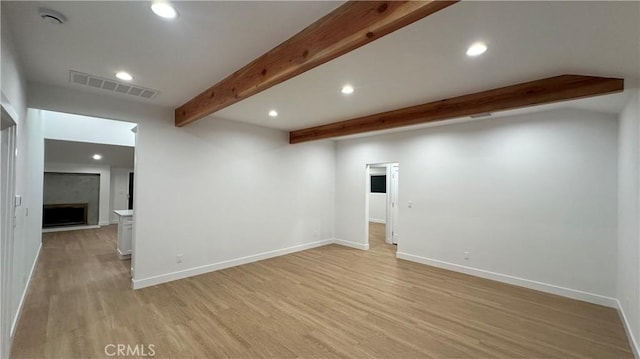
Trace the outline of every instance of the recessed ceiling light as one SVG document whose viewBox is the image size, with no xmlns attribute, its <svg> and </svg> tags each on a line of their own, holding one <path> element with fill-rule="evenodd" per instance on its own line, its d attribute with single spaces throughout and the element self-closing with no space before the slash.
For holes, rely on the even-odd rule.
<svg viewBox="0 0 640 359">
<path fill-rule="evenodd" d="M 487 51 L 487 47 L 485 43 L 481 42 L 478 42 L 474 43 L 467 49 L 466 54 L 468 56 L 473 57 L 478 56 L 482 54 Z"/>
<path fill-rule="evenodd" d="M 168 2 L 160 1 L 156 1 L 158 2 L 154 2 L 151 6 L 151 10 L 157 15 L 163 18 L 169 19 L 173 19 L 177 17 L 177 12 Z"/>
<path fill-rule="evenodd" d="M 269 111 L 268 115 L 271 117 L 276 117 L 278 116 L 278 112 L 276 110 L 273 110 Z"/>
<path fill-rule="evenodd" d="M 95 154 L 91 157 L 95 160 L 98 160 L 102 159 L 102 155 L 98 154 Z"/>
<path fill-rule="evenodd" d="M 120 71 L 115 74 L 115 76 L 119 79 L 125 81 L 131 81 L 133 78 L 133 76 L 128 73 L 124 71 Z"/>
<path fill-rule="evenodd" d="M 354 92 L 354 88 L 350 85 L 346 85 L 342 87 L 341 92 L 344 94 L 352 94 Z"/>
</svg>

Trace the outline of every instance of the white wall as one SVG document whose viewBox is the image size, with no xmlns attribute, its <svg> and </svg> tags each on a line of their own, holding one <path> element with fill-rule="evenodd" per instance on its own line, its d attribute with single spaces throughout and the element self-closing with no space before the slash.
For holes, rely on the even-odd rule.
<svg viewBox="0 0 640 359">
<path fill-rule="evenodd" d="M 134 171 L 133 169 L 123 168 L 116 168 L 112 167 L 111 170 L 110 205 L 109 213 L 110 217 L 110 223 L 114 224 L 118 222 L 118 216 L 112 211 L 118 210 L 128 209 L 129 173 Z"/>
<path fill-rule="evenodd" d="M 38 111 L 29 110 L 25 121 L 21 124 L 22 130 L 18 138 L 19 146 L 17 160 L 18 167 L 16 175 L 16 193 L 22 196 L 22 205 L 16 209 L 16 220 L 17 220 L 14 249 L 13 280 L 14 285 L 12 291 L 13 301 L 12 305 L 14 316 L 12 324 L 12 332 L 14 332 L 17 319 L 19 315 L 33 270 L 35 266 L 41 243 L 43 184 L 43 175 L 38 175 L 36 171 L 41 168 L 44 162 L 44 143 L 42 122 Z"/>
<path fill-rule="evenodd" d="M 42 176 L 38 176 L 38 169 L 42 167 L 44 159 L 44 149 L 43 128 L 39 112 L 26 111 L 26 85 L 19 59 L 16 55 L 11 32 L 7 25 L 7 21 L 3 18 L 1 22 L 1 83 L 0 87 L 3 106 L 9 108 L 17 124 L 17 140 L 18 152 L 16 158 L 16 194 L 22 196 L 22 205 L 16 209 L 16 225 L 13 238 L 6 239 L 13 242 L 12 265 L 9 299 L 7 304 L 10 309 L 9 317 L 5 317 L 3 312 L 1 323 L 3 334 L 14 331 L 31 276 L 39 251 L 41 242 Z M 7 357 L 10 347 L 11 339 L 3 335 L 0 342 L 0 356 Z M 9 263 L 1 263 L 1 272 L 8 271 Z"/>
<path fill-rule="evenodd" d="M 30 89 L 30 107 L 138 122 L 135 171 L 133 265 L 135 286 L 140 287 L 305 248 L 329 243 L 333 237 L 334 219 L 334 174 L 335 154 L 333 141 L 323 141 L 293 146 L 288 144 L 288 133 L 212 118 L 204 119 L 183 128 L 173 126 L 173 110 L 124 101 L 106 96 L 98 96 L 55 87 L 34 85 Z M 176 263 L 176 254 L 184 254 L 183 263 Z"/>
<path fill-rule="evenodd" d="M 197 272 L 197 267 L 222 265 L 227 261 L 298 246 L 333 238 L 334 144 L 326 141 L 294 146 L 288 145 L 288 133 L 216 119 L 206 119 L 181 129 L 175 128 L 172 121 L 140 123 L 138 135 L 135 199 L 136 243 L 136 278 L 144 283 L 153 283 L 155 276 L 192 269 Z M 184 263 L 175 264 L 176 254 L 184 254 Z M 162 203 L 157 196 L 162 193 Z M 171 278 L 183 275 L 176 273 Z"/>
<path fill-rule="evenodd" d="M 130 123 L 71 114 L 44 111 L 45 125 L 45 138 L 49 139 L 106 144 L 126 146 L 135 146 L 135 136 L 131 129 L 136 125 Z"/>
<path fill-rule="evenodd" d="M 399 186 L 399 224 L 402 229 L 398 249 L 399 257 L 515 283 L 613 306 L 616 287 L 614 278 L 616 272 L 617 120 L 612 116 L 574 110 L 558 110 L 550 112 L 487 120 L 337 142 L 336 162 L 336 238 L 365 244 L 365 164 L 370 163 L 399 162 L 401 170 Z M 468 261 L 464 259 L 464 251 L 472 252 Z M 407 201 L 413 201 L 413 208 L 407 208 Z"/>
<path fill-rule="evenodd" d="M 387 193 L 373 193 L 369 192 L 369 221 L 379 223 L 386 223 L 387 213 Z M 387 170 L 386 167 L 370 167 L 370 175 L 386 175 Z"/>
<path fill-rule="evenodd" d="M 6 101 L 15 109 L 17 116 L 14 120 L 19 123 L 25 120 L 26 116 L 26 84 L 24 75 L 20 66 L 20 62 L 17 56 L 12 36 L 12 32 L 7 21 L 0 21 L 1 45 L 0 51 L 1 59 L 0 65 L 1 77 L 1 92 L 6 97 Z"/>
<path fill-rule="evenodd" d="M 387 194 L 383 193 L 369 193 L 369 221 L 379 223 L 386 223 L 387 199 Z"/>
<path fill-rule="evenodd" d="M 638 345 L 640 341 L 640 189 L 640 118 L 638 92 L 633 90 L 628 104 L 620 116 L 619 141 L 618 210 L 618 243 L 617 294 L 624 320 L 630 337 L 633 338 L 636 356 L 640 358 L 640 351 Z"/>
<path fill-rule="evenodd" d="M 99 174 L 100 176 L 99 218 L 99 225 L 108 225 L 110 222 L 110 197 L 111 179 L 110 166 L 106 165 L 91 165 L 85 164 L 63 163 L 47 162 L 44 166 L 44 171 L 47 172 L 72 173 L 76 173 Z"/>
</svg>

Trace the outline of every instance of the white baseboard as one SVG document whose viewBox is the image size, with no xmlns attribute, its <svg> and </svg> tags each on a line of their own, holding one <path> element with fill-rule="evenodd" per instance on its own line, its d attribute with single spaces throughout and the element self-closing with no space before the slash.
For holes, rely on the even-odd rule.
<svg viewBox="0 0 640 359">
<path fill-rule="evenodd" d="M 319 241 L 303 244 L 285 248 L 252 255 L 225 261 L 183 270 L 141 279 L 132 279 L 133 289 L 139 289 L 168 282 L 211 272 L 227 268 L 267 259 L 292 253 L 322 246 L 328 245 L 333 243 L 333 238 Z"/>
<path fill-rule="evenodd" d="M 42 246 L 42 242 L 40 242 L 36 255 L 26 282 L 26 284 L 20 300 L 19 305 L 15 317 L 14 317 L 10 331 L 10 340 L 12 341 L 14 336 L 17 325 L 20 319 L 22 310 L 27 293 L 31 283 L 32 277 L 36 267 L 40 254 Z"/>
<path fill-rule="evenodd" d="M 369 243 L 364 244 L 340 239 L 333 239 L 333 243 L 336 244 L 362 250 L 369 250 Z"/>
<path fill-rule="evenodd" d="M 128 251 L 128 253 L 124 253 L 120 251 L 121 250 L 117 248 L 117 254 L 119 259 L 122 260 L 126 260 L 131 258 L 131 251 Z"/>
<path fill-rule="evenodd" d="M 640 347 L 638 342 L 633 335 L 631 329 L 630 325 L 619 300 L 616 300 L 617 308 L 620 317 L 626 332 L 631 348 L 636 359 L 640 359 Z"/>
<path fill-rule="evenodd" d="M 402 259 L 458 272 L 514 285 L 566 297 L 609 307 L 614 308 L 618 308 L 617 299 L 596 294 L 540 282 L 498 273 L 437 260 L 409 254 L 400 252 L 397 252 L 396 257 Z"/>
<path fill-rule="evenodd" d="M 67 231 L 82 230 L 93 229 L 97 229 L 101 227 L 98 225 L 87 225 L 85 226 L 72 226 L 60 227 L 44 228 L 42 229 L 42 233 L 60 232 Z"/>
<path fill-rule="evenodd" d="M 370 218 L 369 221 L 370 222 L 384 224 L 386 224 L 386 220 L 384 219 L 376 219 Z"/>
<path fill-rule="evenodd" d="M 100 226 L 104 226 L 109 225 L 112 223 L 109 221 L 100 221 L 98 225 Z"/>
<path fill-rule="evenodd" d="M 114 224 L 118 224 L 118 219 L 114 219 L 116 220 L 110 220 L 109 224 L 113 225 Z"/>
</svg>

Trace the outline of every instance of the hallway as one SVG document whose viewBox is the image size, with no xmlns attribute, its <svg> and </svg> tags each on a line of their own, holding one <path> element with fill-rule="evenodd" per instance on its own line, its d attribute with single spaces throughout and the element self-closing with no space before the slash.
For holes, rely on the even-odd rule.
<svg viewBox="0 0 640 359">
<path fill-rule="evenodd" d="M 396 245 L 389 244 L 385 242 L 385 229 L 386 225 L 381 223 L 369 222 L 369 245 L 370 251 L 387 254 L 394 257 L 397 249 Z"/>
</svg>

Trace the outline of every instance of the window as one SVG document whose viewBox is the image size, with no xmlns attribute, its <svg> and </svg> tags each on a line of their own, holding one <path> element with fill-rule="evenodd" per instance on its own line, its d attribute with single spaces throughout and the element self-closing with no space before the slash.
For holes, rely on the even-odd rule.
<svg viewBox="0 0 640 359">
<path fill-rule="evenodd" d="M 371 193 L 386 193 L 386 175 L 374 175 L 370 176 L 371 180 Z"/>
</svg>

